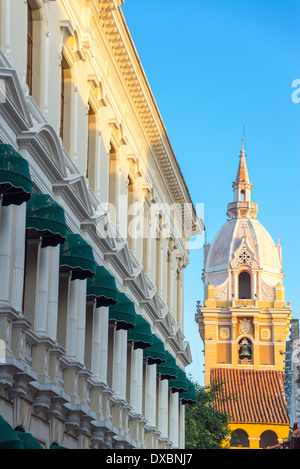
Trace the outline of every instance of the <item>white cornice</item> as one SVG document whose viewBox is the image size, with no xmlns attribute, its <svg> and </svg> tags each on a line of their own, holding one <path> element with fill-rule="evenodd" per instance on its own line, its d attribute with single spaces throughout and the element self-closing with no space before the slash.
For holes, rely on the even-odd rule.
<svg viewBox="0 0 300 469">
<path fill-rule="evenodd" d="M 192 203 L 192 201 L 167 134 L 165 127 L 151 91 L 149 84 L 129 32 L 124 18 L 120 8 L 113 8 L 113 0 L 105 2 L 105 6 L 100 13 L 100 17 L 103 23 L 107 36 L 128 86 L 129 90 L 149 139 L 151 146 L 154 150 L 156 156 L 174 200 L 178 203 Z M 194 210 L 191 216 L 195 217 Z"/>
<path fill-rule="evenodd" d="M 85 43 L 90 45 L 88 50 L 99 48 L 101 38 L 102 55 L 109 57 L 109 64 L 114 67 L 114 72 L 124 87 L 122 91 L 127 96 L 128 102 L 134 111 L 129 124 L 123 111 L 116 104 L 119 100 L 113 93 L 110 82 L 103 64 L 97 58 L 98 54 L 88 54 L 91 65 L 95 73 L 95 79 L 103 84 L 104 88 L 119 123 L 121 123 L 129 140 L 128 144 L 134 149 L 139 143 L 132 141 L 132 132 L 126 131 L 126 127 L 139 126 L 138 133 L 142 131 L 148 147 L 143 149 L 147 152 L 147 158 L 152 158 L 152 163 L 158 170 L 168 193 L 169 203 L 190 204 L 191 208 L 188 218 L 188 237 L 198 234 L 203 230 L 203 223 L 199 223 L 189 192 L 179 166 L 157 106 L 120 7 L 123 1 L 117 0 L 104 0 L 100 2 L 93 0 L 81 0 L 81 7 L 88 11 L 92 20 L 91 25 L 88 19 L 89 15 L 81 15 L 74 7 L 76 2 L 68 2 L 61 0 L 68 16 L 72 21 L 62 23 L 70 32 L 73 27 L 76 34 L 77 32 L 81 39 L 85 38 Z M 140 149 L 136 148 L 139 154 Z"/>
</svg>

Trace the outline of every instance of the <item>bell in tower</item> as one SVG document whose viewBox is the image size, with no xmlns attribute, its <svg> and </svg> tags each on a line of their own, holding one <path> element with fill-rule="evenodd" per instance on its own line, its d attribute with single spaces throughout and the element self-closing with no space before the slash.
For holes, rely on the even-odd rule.
<svg viewBox="0 0 300 469">
<path fill-rule="evenodd" d="M 244 359 L 251 360 L 252 360 L 252 350 L 250 341 L 245 338 L 243 338 L 239 343 L 239 356 L 240 360 L 246 360 Z"/>
</svg>

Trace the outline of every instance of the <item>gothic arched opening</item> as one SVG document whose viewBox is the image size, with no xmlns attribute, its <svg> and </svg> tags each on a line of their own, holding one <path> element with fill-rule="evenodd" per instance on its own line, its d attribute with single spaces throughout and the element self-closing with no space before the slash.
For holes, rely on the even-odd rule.
<svg viewBox="0 0 300 469">
<path fill-rule="evenodd" d="M 239 275 L 238 279 L 239 281 L 239 299 L 250 299 L 251 297 L 251 277 L 249 273 L 245 271 L 242 271 Z"/>
</svg>

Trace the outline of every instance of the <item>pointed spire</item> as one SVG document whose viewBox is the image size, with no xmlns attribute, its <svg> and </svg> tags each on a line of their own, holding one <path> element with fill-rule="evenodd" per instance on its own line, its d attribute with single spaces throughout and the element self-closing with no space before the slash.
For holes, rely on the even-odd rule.
<svg viewBox="0 0 300 469">
<path fill-rule="evenodd" d="M 233 184 L 234 194 L 234 201 L 250 201 L 251 197 L 251 190 L 252 184 L 250 183 L 248 171 L 246 161 L 246 157 L 244 149 L 244 143 L 242 139 L 242 144 L 240 153 L 239 158 L 239 164 L 236 179 Z"/>
<path fill-rule="evenodd" d="M 244 142 L 242 138 L 242 143 L 240 155 L 240 160 L 237 175 L 235 183 L 238 184 L 242 182 L 250 183 L 249 178 L 248 171 L 246 161 L 246 157 L 244 149 Z"/>
<path fill-rule="evenodd" d="M 250 182 L 246 160 L 246 155 L 244 149 L 244 140 L 242 139 L 241 149 L 239 157 L 239 164 L 236 179 L 233 184 L 234 196 L 234 201 L 228 205 L 228 210 L 227 215 L 231 218 L 255 218 L 257 214 L 257 204 L 251 202 L 251 194 L 252 184 Z"/>
</svg>

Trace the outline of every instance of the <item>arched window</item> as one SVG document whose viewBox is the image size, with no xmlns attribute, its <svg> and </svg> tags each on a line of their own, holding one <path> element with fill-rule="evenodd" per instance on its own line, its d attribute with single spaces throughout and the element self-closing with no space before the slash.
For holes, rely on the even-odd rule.
<svg viewBox="0 0 300 469">
<path fill-rule="evenodd" d="M 68 66 L 66 59 L 62 55 L 61 66 L 61 86 L 60 107 L 60 136 L 63 142 L 64 138 L 64 134 L 65 112 L 65 108 L 66 94 L 65 96 L 66 88 L 65 89 L 67 77 L 66 79 L 66 77 Z M 69 116 L 67 116 L 68 118 L 69 120 Z"/>
<path fill-rule="evenodd" d="M 32 9 L 28 2 L 27 4 L 27 65 L 26 82 L 28 86 L 29 93 L 31 96 L 32 92 L 32 70 L 33 58 L 32 60 L 33 54 L 33 26 Z"/>
<path fill-rule="evenodd" d="M 245 190 L 242 190 L 241 193 L 241 201 L 245 201 Z"/>
<path fill-rule="evenodd" d="M 241 429 L 237 429 L 232 432 L 232 433 L 230 441 L 230 447 L 242 447 L 249 448 L 249 441 L 247 433 L 243 430 Z"/>
<path fill-rule="evenodd" d="M 127 221 L 128 225 L 127 236 L 128 246 L 131 251 L 136 255 L 136 237 L 134 220 L 135 218 L 135 203 L 136 187 L 135 183 L 132 178 L 128 174 L 127 186 L 128 184 L 128 196 L 127 217 Z"/>
<path fill-rule="evenodd" d="M 251 297 L 251 277 L 249 273 L 245 271 L 242 271 L 239 275 L 239 299 L 250 299 Z"/>
<path fill-rule="evenodd" d="M 117 152 L 112 143 L 110 144 L 109 161 L 109 186 L 108 190 L 109 202 L 109 207 L 110 219 L 113 225 L 117 228 L 118 218 L 118 212 L 119 190 L 119 164 Z"/>
<path fill-rule="evenodd" d="M 270 430 L 267 430 L 261 434 L 259 446 L 261 447 L 259 448 L 265 448 L 269 446 L 274 446 L 278 444 L 279 443 L 278 440 L 276 433 Z"/>
<path fill-rule="evenodd" d="M 97 136 L 97 124 L 96 113 L 93 107 L 89 101 L 88 106 L 88 138 L 87 153 L 86 172 L 86 176 L 89 180 L 89 185 L 96 195 L 97 192 L 96 182 L 97 180 L 96 156 Z"/>
<path fill-rule="evenodd" d="M 45 31 L 44 10 L 41 6 L 40 0 L 27 0 L 27 27 L 26 70 L 26 83 L 28 87 L 28 92 L 35 100 L 38 105 L 42 107 L 44 106 L 43 97 L 44 96 L 43 89 L 45 80 L 41 78 L 43 72 L 45 51 Z"/>
</svg>

